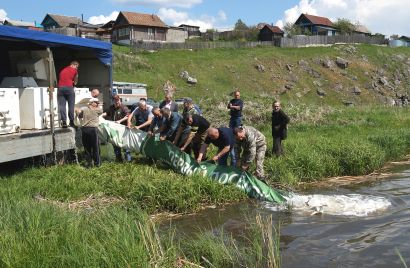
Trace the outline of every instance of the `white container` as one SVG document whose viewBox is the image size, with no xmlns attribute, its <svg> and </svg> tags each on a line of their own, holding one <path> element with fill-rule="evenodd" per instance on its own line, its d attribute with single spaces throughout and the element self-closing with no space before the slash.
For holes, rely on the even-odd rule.
<svg viewBox="0 0 410 268">
<path fill-rule="evenodd" d="M 85 102 L 85 100 L 88 104 L 88 100 L 92 97 L 89 88 L 74 88 L 75 94 L 75 104 L 77 104 L 81 102 Z"/>
<path fill-rule="evenodd" d="M 49 99 L 48 88 L 44 87 L 33 87 L 29 88 L 23 88 L 19 89 L 20 101 L 20 115 L 21 129 L 43 129 L 50 128 L 50 108 Z M 58 128 L 58 113 L 57 94 L 55 91 L 53 94 L 54 116 L 54 125 Z"/>
<path fill-rule="evenodd" d="M 0 88 L 0 134 L 7 134 L 12 133 L 19 132 L 20 128 L 20 121 L 19 98 L 19 92 L 18 88 Z"/>
</svg>

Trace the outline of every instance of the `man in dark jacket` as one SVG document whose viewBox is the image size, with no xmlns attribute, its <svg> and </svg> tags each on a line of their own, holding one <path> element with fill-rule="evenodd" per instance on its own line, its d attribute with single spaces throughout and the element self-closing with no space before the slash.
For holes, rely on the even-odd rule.
<svg viewBox="0 0 410 268">
<path fill-rule="evenodd" d="M 162 128 L 160 131 L 160 139 L 161 141 L 166 140 L 168 140 L 172 142 L 175 138 L 177 130 L 179 127 L 182 121 L 182 116 L 177 112 L 171 112 L 170 109 L 166 108 L 161 108 L 161 113 L 164 119 Z"/>
<path fill-rule="evenodd" d="M 288 116 L 282 111 L 281 106 L 279 101 L 275 101 L 272 106 L 273 109 L 272 114 L 272 133 L 273 141 L 274 145 L 273 146 L 272 153 L 276 155 L 277 156 L 283 155 L 282 140 L 286 139 L 287 135 L 287 124 L 288 124 L 290 120 Z"/>
<path fill-rule="evenodd" d="M 240 98 L 240 92 L 239 90 L 235 90 L 233 94 L 234 94 L 234 98 L 230 100 L 230 101 L 227 107 L 230 111 L 230 118 L 229 127 L 233 129 L 242 125 L 242 121 L 241 120 L 242 116 L 243 102 Z"/>
<path fill-rule="evenodd" d="M 211 143 L 218 148 L 218 152 L 212 159 L 213 161 L 217 161 L 219 165 L 223 166 L 227 166 L 227 160 L 228 156 L 231 156 L 231 166 L 236 166 L 236 161 L 234 153 L 234 147 L 235 141 L 234 137 L 233 130 L 230 128 L 223 127 L 217 128 L 210 127 L 207 131 L 207 136 L 204 142 L 201 147 L 199 154 L 197 158 L 197 162 L 200 163 L 208 147 Z"/>
</svg>

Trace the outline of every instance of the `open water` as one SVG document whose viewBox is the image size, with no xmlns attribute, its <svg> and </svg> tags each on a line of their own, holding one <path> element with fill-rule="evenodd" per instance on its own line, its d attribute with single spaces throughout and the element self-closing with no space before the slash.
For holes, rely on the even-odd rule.
<svg viewBox="0 0 410 268">
<path fill-rule="evenodd" d="M 403 166 L 394 170 L 394 175 L 377 182 L 367 183 L 350 187 L 341 187 L 333 189 L 310 189 L 309 191 L 296 193 L 290 197 L 286 205 L 282 206 L 260 202 L 248 202 L 217 208 L 207 209 L 198 214 L 185 216 L 177 219 L 170 220 L 166 225 L 175 227 L 178 233 L 183 235 L 207 231 L 218 233 L 221 229 L 234 235 L 242 235 L 248 222 L 254 220 L 257 214 L 272 215 L 274 220 L 274 224 L 280 223 L 280 232 L 282 267 L 404 267 L 397 252 L 398 250 L 406 262 L 410 266 L 410 166 Z"/>
</svg>

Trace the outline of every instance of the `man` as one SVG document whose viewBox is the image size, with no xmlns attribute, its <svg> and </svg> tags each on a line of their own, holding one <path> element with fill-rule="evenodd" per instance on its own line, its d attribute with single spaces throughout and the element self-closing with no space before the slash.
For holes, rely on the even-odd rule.
<svg viewBox="0 0 410 268">
<path fill-rule="evenodd" d="M 153 119 L 148 129 L 148 135 L 151 136 L 152 136 L 159 132 L 163 127 L 164 118 L 163 117 L 159 108 L 160 107 L 155 107 L 152 109 Z"/>
<path fill-rule="evenodd" d="M 264 173 L 263 164 L 265 156 L 266 148 L 267 148 L 265 136 L 260 132 L 254 128 L 249 126 L 245 126 L 241 127 L 235 128 L 234 132 L 236 141 L 235 144 L 235 151 L 237 163 L 237 166 L 241 168 L 243 171 L 247 171 L 252 162 L 256 159 L 256 169 L 255 176 L 261 179 L 264 179 Z"/>
<path fill-rule="evenodd" d="M 76 61 L 72 61 L 69 66 L 62 69 L 59 74 L 58 91 L 57 95 L 59 111 L 61 122 L 61 127 L 67 128 L 67 117 L 66 106 L 68 102 L 68 116 L 70 121 L 69 125 L 74 128 L 74 114 L 75 96 L 74 87 L 78 81 L 78 71 L 79 63 Z"/>
<path fill-rule="evenodd" d="M 133 110 L 133 111 L 130 115 L 127 120 L 127 127 L 130 128 L 140 129 L 141 130 L 147 132 L 150 125 L 154 116 L 152 113 L 152 106 L 146 104 L 146 101 L 142 100 L 140 100 L 137 108 Z M 135 119 L 135 125 L 133 128 L 132 125 L 132 119 Z"/>
<path fill-rule="evenodd" d="M 171 112 L 171 110 L 167 108 L 161 108 L 161 113 L 164 119 L 162 129 L 161 127 L 160 136 L 160 141 L 167 140 L 172 142 L 175 138 L 177 130 L 178 129 L 180 125 L 182 120 L 182 116 L 177 112 Z"/>
<path fill-rule="evenodd" d="M 228 128 L 224 127 L 216 128 L 210 127 L 207 132 L 207 136 L 204 143 L 201 147 L 197 160 L 198 164 L 201 162 L 204 154 L 211 143 L 218 148 L 218 152 L 212 159 L 213 161 L 217 161 L 219 165 L 223 166 L 227 166 L 227 159 L 230 154 L 231 156 L 231 165 L 234 166 L 236 165 L 236 161 L 231 152 L 233 151 L 234 143 L 234 137 L 232 128 Z"/>
<path fill-rule="evenodd" d="M 283 140 L 287 138 L 287 124 L 288 124 L 290 120 L 288 116 L 282 111 L 281 106 L 279 101 L 275 101 L 272 106 L 273 107 L 272 116 L 272 132 L 273 142 L 274 144 L 271 152 L 277 156 L 283 155 L 282 140 Z"/>
<path fill-rule="evenodd" d="M 127 124 L 127 120 L 130 113 L 129 109 L 124 105 L 122 104 L 121 99 L 119 95 L 113 95 L 113 99 L 114 103 L 104 112 L 103 117 L 107 119 L 126 126 Z M 114 151 L 116 158 L 116 160 L 122 162 L 123 160 L 121 150 L 121 148 L 113 145 Z M 126 161 L 130 162 L 131 160 L 131 155 L 129 150 L 125 149 L 125 153 L 124 153 Z"/>
<path fill-rule="evenodd" d="M 161 102 L 159 106 L 160 109 L 164 108 L 168 108 L 171 112 L 178 112 L 178 104 L 173 101 L 172 99 L 172 95 L 169 93 L 168 92 L 165 96 L 165 97 L 164 101 Z"/>
<path fill-rule="evenodd" d="M 185 150 L 190 147 L 191 142 L 192 140 L 192 147 L 194 154 L 195 159 L 197 159 L 199 155 L 200 147 L 204 144 L 210 124 L 205 118 L 196 114 L 188 115 L 186 119 L 186 124 L 190 126 L 190 133 L 187 139 L 180 149 L 190 154 L 192 152 Z M 205 151 L 202 159 L 206 159 Z"/>
<path fill-rule="evenodd" d="M 87 167 L 90 167 L 94 164 L 95 167 L 99 167 L 101 164 L 99 149 L 98 129 L 99 123 L 99 117 L 102 113 L 102 110 L 99 106 L 99 100 L 96 98 L 90 98 L 88 106 L 81 109 L 77 108 L 76 112 L 81 120 L 82 124 L 81 130 L 82 136 L 82 141 L 86 154 Z"/>
<path fill-rule="evenodd" d="M 187 121 L 188 116 L 191 115 L 198 114 L 197 110 L 194 106 L 193 102 L 191 98 L 187 98 L 185 99 L 184 100 L 184 109 L 182 115 L 182 121 L 180 126 L 177 131 L 173 144 L 174 144 L 179 147 L 184 144 L 185 144 L 190 134 L 191 127 L 186 123 Z M 190 144 L 189 142 L 187 147 L 185 147 L 184 151 L 189 154 L 190 154 L 191 149 Z"/>
<path fill-rule="evenodd" d="M 230 118 L 229 127 L 233 129 L 237 127 L 241 126 L 242 122 L 241 121 L 243 105 L 243 101 L 240 98 L 240 92 L 239 90 L 235 90 L 233 94 L 234 98 L 230 100 L 230 101 L 227 107 L 230 111 Z"/>
<path fill-rule="evenodd" d="M 92 98 L 98 98 L 100 93 L 99 89 L 95 88 L 91 90 L 91 94 Z"/>
</svg>

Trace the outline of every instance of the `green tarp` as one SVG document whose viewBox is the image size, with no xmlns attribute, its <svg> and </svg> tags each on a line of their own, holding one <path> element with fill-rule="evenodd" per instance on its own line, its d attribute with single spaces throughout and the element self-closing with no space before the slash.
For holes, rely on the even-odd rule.
<svg viewBox="0 0 410 268">
<path fill-rule="evenodd" d="M 119 124 L 109 121 L 102 120 L 99 129 L 102 138 L 119 147 L 131 149 L 144 155 L 163 162 L 167 164 L 175 171 L 181 174 L 186 175 L 200 174 L 210 178 L 222 184 L 234 184 L 238 187 L 246 192 L 250 197 L 265 201 L 281 203 L 285 200 L 284 193 L 273 189 L 252 175 L 237 168 L 228 166 L 221 166 L 206 162 L 197 163 L 190 155 L 180 151 L 178 147 L 167 141 L 158 141 L 153 137 L 148 137 L 145 132 L 137 130 L 131 130 Z"/>
</svg>

